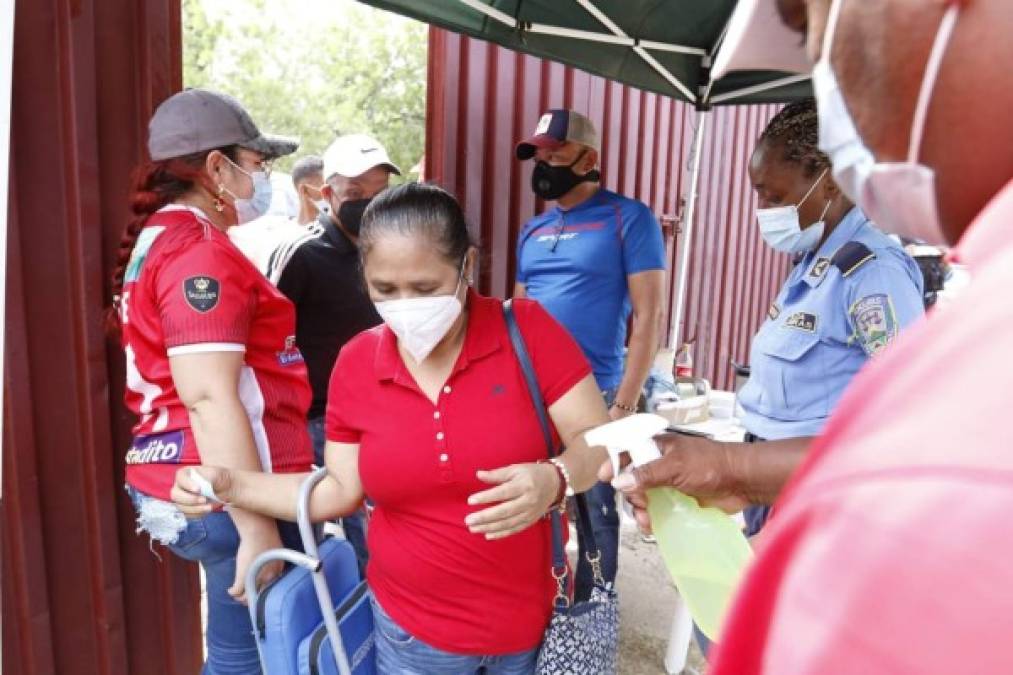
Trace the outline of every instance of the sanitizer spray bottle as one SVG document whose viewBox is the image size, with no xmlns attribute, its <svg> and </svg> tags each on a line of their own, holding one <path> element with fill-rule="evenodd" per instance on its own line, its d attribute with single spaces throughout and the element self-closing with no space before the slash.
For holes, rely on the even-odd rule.
<svg viewBox="0 0 1013 675">
<path fill-rule="evenodd" d="M 752 551 L 740 528 L 730 516 L 717 508 L 701 508 L 695 499 L 672 488 L 661 487 L 647 490 L 648 509 L 654 534 L 665 563 L 694 620 L 708 638 L 717 640 L 723 619 L 746 566 L 752 558 Z M 615 477 L 620 473 L 620 454 L 629 453 L 632 466 L 641 466 L 662 456 L 652 437 L 667 429 L 668 421 L 658 415 L 636 414 L 593 429 L 585 434 L 586 442 L 592 446 L 605 446 L 608 450 Z"/>
</svg>

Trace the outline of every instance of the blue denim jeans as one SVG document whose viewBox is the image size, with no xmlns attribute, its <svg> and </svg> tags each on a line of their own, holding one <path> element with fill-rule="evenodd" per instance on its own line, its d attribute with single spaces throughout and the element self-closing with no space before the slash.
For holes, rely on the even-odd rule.
<svg viewBox="0 0 1013 675">
<path fill-rule="evenodd" d="M 355 551 L 361 577 L 365 579 L 365 572 L 369 556 L 366 539 L 366 519 L 364 510 L 361 509 L 354 513 L 339 520 L 346 538 Z M 326 442 L 325 429 L 325 417 L 319 417 L 308 420 L 308 430 L 313 443 L 315 464 L 320 467 L 324 466 L 324 450 Z"/>
<path fill-rule="evenodd" d="M 200 518 L 187 519 L 175 542 L 167 546 L 174 554 L 186 560 L 199 562 L 205 571 L 208 616 L 206 633 L 207 659 L 201 671 L 202 675 L 260 675 L 261 669 L 248 608 L 233 599 L 227 592 L 233 583 L 236 570 L 236 555 L 239 544 L 239 534 L 229 514 L 224 512 L 216 512 Z M 279 529 L 284 547 L 303 550 L 295 523 L 279 522 Z M 128 486 L 127 491 L 140 515 L 143 504 L 158 501 Z"/>
<path fill-rule="evenodd" d="M 374 618 L 377 662 L 377 672 L 385 674 L 412 675 L 469 675 L 481 673 L 487 675 L 532 675 L 535 671 L 539 649 L 514 654 L 481 656 L 456 654 L 439 650 L 420 641 L 399 626 L 383 609 L 375 599 L 371 597 Z"/>
<path fill-rule="evenodd" d="M 616 504 L 616 492 L 609 483 L 597 482 L 586 494 L 592 530 L 596 542 L 601 552 L 601 567 L 605 582 L 613 584 L 617 576 L 619 544 L 619 515 Z M 585 544 L 578 528 L 579 557 L 575 580 L 575 600 L 579 602 L 589 599 L 594 583 L 593 573 L 585 555 Z M 616 389 L 602 392 L 607 405 L 611 406 L 615 399 Z"/>
</svg>

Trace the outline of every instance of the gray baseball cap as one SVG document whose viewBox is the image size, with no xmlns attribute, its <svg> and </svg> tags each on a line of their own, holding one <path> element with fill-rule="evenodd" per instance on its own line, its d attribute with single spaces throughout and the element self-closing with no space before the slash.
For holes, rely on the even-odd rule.
<svg viewBox="0 0 1013 675">
<path fill-rule="evenodd" d="M 148 146 L 151 159 L 157 161 L 184 156 L 226 146 L 235 145 L 263 154 L 269 159 L 293 153 L 299 146 L 299 139 L 261 133 L 244 107 L 234 97 L 205 89 L 193 88 L 174 94 L 159 105 L 150 121 Z"/>
</svg>

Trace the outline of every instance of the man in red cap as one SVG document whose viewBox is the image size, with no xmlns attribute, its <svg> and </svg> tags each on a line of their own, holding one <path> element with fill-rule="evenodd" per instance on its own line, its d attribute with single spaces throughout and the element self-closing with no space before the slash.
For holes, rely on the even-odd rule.
<svg viewBox="0 0 1013 675">
<path fill-rule="evenodd" d="M 860 373 L 786 489 L 779 490 L 792 463 L 762 444 L 743 457 L 731 457 L 700 444 L 662 438 L 668 455 L 637 472 L 632 500 L 643 507 L 643 489 L 668 484 L 712 500 L 782 494 L 726 624 L 712 672 L 716 675 L 843 673 L 878 675 L 1011 672 L 1013 651 L 1008 629 L 1013 610 L 1013 542 L 1009 523 L 1013 505 L 1013 435 L 1008 420 L 1013 371 L 1007 364 L 1013 337 L 1013 129 L 1013 89 L 1008 70 L 1013 60 L 1013 41 L 1002 27 L 1013 27 L 1013 4 L 1006 0 L 809 0 L 777 0 L 781 14 L 801 30 L 806 27 L 820 117 L 820 147 L 831 157 L 835 181 L 886 230 L 936 243 L 955 243 L 954 258 L 969 268 L 973 280 L 956 301 L 931 313 Z"/>
<path fill-rule="evenodd" d="M 598 169 L 600 142 L 593 121 L 573 110 L 550 110 L 541 117 L 533 136 L 517 145 L 516 155 L 519 160 L 535 159 L 530 186 L 540 199 L 557 202 L 554 207 L 530 220 L 520 231 L 517 246 L 517 274 L 515 296 L 535 298 L 574 336 L 592 365 L 597 383 L 615 419 L 635 412 L 659 342 L 665 270 L 665 249 L 660 226 L 647 205 L 602 188 Z M 602 482 L 589 492 L 592 528 L 602 555 L 601 565 L 606 582 L 613 582 L 617 571 L 619 522 L 614 489 Z M 575 595 L 579 601 L 589 597 L 593 581 L 590 566 L 581 554 L 576 577 Z M 628 354 L 624 355 L 629 320 Z"/>
</svg>

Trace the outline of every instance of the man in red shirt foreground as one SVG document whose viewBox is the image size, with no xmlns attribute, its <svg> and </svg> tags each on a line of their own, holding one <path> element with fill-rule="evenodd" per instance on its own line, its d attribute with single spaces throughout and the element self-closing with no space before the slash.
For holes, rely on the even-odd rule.
<svg viewBox="0 0 1013 675">
<path fill-rule="evenodd" d="M 815 62 L 814 85 L 820 107 L 820 144 L 833 160 L 835 179 L 884 229 L 955 244 L 954 258 L 968 267 L 974 280 L 960 298 L 915 326 L 857 376 L 825 430 L 778 499 L 754 562 L 727 620 L 712 672 L 717 675 L 832 673 L 905 674 L 1013 672 L 1013 643 L 1008 636 L 1013 609 L 1013 431 L 1008 422 L 1013 371 L 1008 362 L 1013 336 L 1013 138 L 1013 88 L 1008 69 L 1013 60 L 1013 4 L 1007 0 L 777 0 L 787 24 L 808 32 L 807 49 Z M 707 451 L 708 446 L 663 439 L 668 455 L 636 473 L 636 485 L 626 487 L 635 505 L 643 506 L 643 488 L 670 484 L 711 500 L 750 498 L 779 491 L 793 463 L 775 448 L 759 443 L 741 458 Z"/>
</svg>

